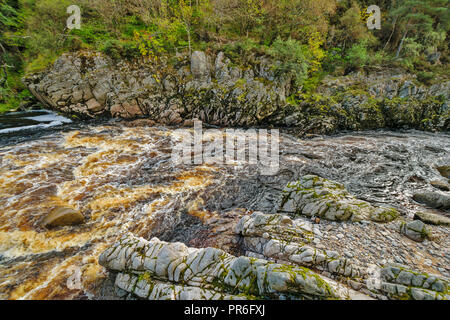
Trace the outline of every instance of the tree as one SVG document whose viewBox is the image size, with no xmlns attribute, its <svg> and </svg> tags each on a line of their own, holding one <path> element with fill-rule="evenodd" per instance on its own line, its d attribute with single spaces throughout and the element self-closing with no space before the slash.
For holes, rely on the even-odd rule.
<svg viewBox="0 0 450 320">
<path fill-rule="evenodd" d="M 390 14 L 398 19 L 399 29 L 402 35 L 397 48 L 396 57 L 399 57 L 409 33 L 414 32 L 415 36 L 419 41 L 423 41 L 427 33 L 431 32 L 437 28 L 442 28 L 448 31 L 448 21 L 449 15 L 448 0 L 404 0 L 406 1 L 399 2 L 397 7 Z"/>
<path fill-rule="evenodd" d="M 265 33 L 271 33 L 269 35 L 272 41 L 276 39 L 280 36 L 285 39 L 290 37 L 307 43 L 309 38 L 313 35 L 319 34 L 325 39 L 329 26 L 328 18 L 336 11 L 336 0 L 265 0 L 263 8 L 264 12 L 264 19 L 263 24 L 266 26 Z M 264 33 L 263 37 L 268 37 Z"/>
<path fill-rule="evenodd" d="M 261 24 L 261 18 L 263 13 L 262 9 L 264 0 L 212 0 L 211 4 L 213 16 L 210 20 L 215 27 L 217 32 L 218 32 L 225 26 L 241 35 L 249 36 L 249 32 L 257 26 Z"/>
<path fill-rule="evenodd" d="M 164 0 L 162 3 L 162 10 L 163 16 L 170 20 L 173 19 L 180 21 L 183 25 L 187 34 L 188 41 L 189 55 L 193 54 L 192 53 L 192 35 L 194 26 L 198 24 L 207 8 L 209 4 L 209 0 Z"/>
<path fill-rule="evenodd" d="M 348 9 L 344 12 L 343 16 L 339 19 L 340 27 L 340 34 L 339 38 L 343 41 L 344 45 L 343 44 L 344 49 L 348 43 L 357 43 L 364 40 L 368 40 L 371 36 L 366 25 L 362 19 L 362 13 L 365 13 L 355 1 L 354 1 Z"/>
<path fill-rule="evenodd" d="M 0 59 L 0 66 L 2 74 L 0 77 L 0 88 L 6 85 L 8 78 L 8 66 L 6 57 L 8 53 L 7 50 L 7 43 L 9 38 L 8 33 L 14 31 L 18 26 L 18 22 L 17 1 L 5 0 L 0 0 Z M 15 4 L 16 8 L 13 8 Z"/>
</svg>

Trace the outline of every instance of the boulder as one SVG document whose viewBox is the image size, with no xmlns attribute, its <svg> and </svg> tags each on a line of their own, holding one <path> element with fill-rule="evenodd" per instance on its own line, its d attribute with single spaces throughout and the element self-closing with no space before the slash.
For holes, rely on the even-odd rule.
<svg viewBox="0 0 450 320">
<path fill-rule="evenodd" d="M 417 242 L 422 242 L 426 239 L 430 237 L 430 231 L 423 222 L 419 220 L 417 220 L 410 222 L 406 223 L 402 223 L 400 228 L 400 232 L 410 239 Z"/>
<path fill-rule="evenodd" d="M 68 207 L 57 207 L 50 212 L 42 221 L 42 225 L 47 228 L 52 228 L 65 226 L 69 226 L 81 224 L 84 222 L 84 216 L 78 211 L 72 208 Z"/>
<path fill-rule="evenodd" d="M 377 222 L 389 222 L 395 220 L 398 216 L 398 212 L 392 208 L 377 208 L 364 201 L 355 198 L 341 184 L 321 178 L 317 176 L 305 176 L 300 180 L 289 183 L 283 192 L 279 211 L 282 212 L 305 215 L 309 217 L 319 217 L 327 220 L 336 221 L 351 221 L 356 222 L 364 220 L 371 220 Z"/>
<path fill-rule="evenodd" d="M 424 204 L 432 208 L 447 210 L 450 209 L 450 196 L 446 194 L 435 192 L 431 192 L 427 191 L 425 192 L 421 192 L 414 194 L 413 198 L 414 200 L 415 201 L 419 203 Z"/>
<path fill-rule="evenodd" d="M 149 241 L 142 238 L 137 238 L 132 235 L 126 235 L 122 239 L 102 253 L 99 258 L 99 263 L 108 269 L 118 273 L 115 285 L 137 297 L 147 299 L 245 299 L 286 297 L 290 298 L 347 299 L 350 295 L 349 289 L 308 269 L 275 263 L 260 259 L 245 257 L 235 257 L 219 249 L 211 248 L 200 249 L 190 248 L 180 243 L 167 243 L 155 238 Z"/>
<path fill-rule="evenodd" d="M 442 215 L 436 214 L 429 212 L 416 212 L 414 218 L 415 220 L 419 220 L 427 224 L 436 225 L 440 225 L 449 227 L 450 225 L 450 218 L 447 217 Z"/>
</svg>

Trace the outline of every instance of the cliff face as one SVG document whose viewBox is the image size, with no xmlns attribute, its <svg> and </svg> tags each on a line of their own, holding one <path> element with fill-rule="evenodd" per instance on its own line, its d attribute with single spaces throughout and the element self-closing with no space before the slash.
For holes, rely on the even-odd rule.
<svg viewBox="0 0 450 320">
<path fill-rule="evenodd" d="M 52 68 L 42 73 L 25 78 L 24 82 L 31 92 L 48 108 L 66 113 L 88 118 L 102 117 L 147 118 L 162 124 L 172 125 L 189 124 L 194 118 L 213 125 L 228 126 L 244 126 L 267 125 L 297 128 L 300 132 L 329 133 L 339 130 L 354 130 L 384 128 L 412 128 L 435 131 L 448 130 L 450 125 L 449 114 L 450 81 L 427 88 L 415 84 L 413 76 L 394 71 L 365 74 L 359 73 L 337 78 L 325 78 L 313 98 L 295 103 L 288 97 L 297 91 L 288 75 L 278 75 L 272 67 L 274 63 L 267 57 L 255 58 L 245 66 L 236 66 L 222 52 L 216 55 L 208 55 L 203 52 L 195 52 L 190 59 L 178 57 L 176 63 L 161 61 L 154 63 L 115 61 L 99 53 L 88 52 L 66 53 L 58 59 Z"/>
</svg>

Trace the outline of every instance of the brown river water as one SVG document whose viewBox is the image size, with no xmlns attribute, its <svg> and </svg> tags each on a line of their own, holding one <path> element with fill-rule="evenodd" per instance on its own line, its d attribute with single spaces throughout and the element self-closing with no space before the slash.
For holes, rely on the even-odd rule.
<svg viewBox="0 0 450 320">
<path fill-rule="evenodd" d="M 126 232 L 149 239 L 157 235 L 161 240 L 191 242 L 205 220 L 235 208 L 275 212 L 277 197 L 286 183 L 303 174 L 315 174 L 344 183 L 353 194 L 372 203 L 393 205 L 406 215 L 421 207 L 411 200 L 412 193 L 419 189 L 429 189 L 428 181 L 440 178 L 435 165 L 450 160 L 450 135 L 445 133 L 393 132 L 384 131 L 342 134 L 328 137 L 318 136 L 303 140 L 281 133 L 280 154 L 280 172 L 275 176 L 262 176 L 257 168 L 246 165 L 235 167 L 223 165 L 173 165 L 171 158 L 172 147 L 171 128 L 141 126 L 137 123 L 108 122 L 76 126 L 63 130 L 55 130 L 27 139 L 4 139 L 0 154 L 0 299 L 88 299 L 101 297 L 100 291 L 107 274 L 97 262 L 99 254 Z M 51 211 L 58 207 L 72 208 L 82 213 L 86 220 L 83 225 L 48 229 L 42 227 L 42 219 Z M 68 287 L 68 281 L 75 269 L 81 272 L 81 288 Z"/>
</svg>

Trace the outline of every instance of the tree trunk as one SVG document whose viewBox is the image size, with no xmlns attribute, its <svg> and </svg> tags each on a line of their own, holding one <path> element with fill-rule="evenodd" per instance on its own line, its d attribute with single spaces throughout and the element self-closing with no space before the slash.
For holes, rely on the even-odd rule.
<svg viewBox="0 0 450 320">
<path fill-rule="evenodd" d="M 400 54 L 403 47 L 403 44 L 408 32 L 408 29 L 407 29 L 404 34 L 401 40 L 398 48 L 396 54 L 396 58 L 398 58 Z"/>
<path fill-rule="evenodd" d="M 190 58 L 192 54 L 191 43 L 191 35 L 190 28 L 187 28 L 188 39 L 189 53 Z"/>
<path fill-rule="evenodd" d="M 407 35 L 409 31 L 410 21 L 412 20 L 408 20 L 407 24 L 406 25 L 405 32 L 401 40 L 396 54 L 396 58 L 398 58 L 400 54 L 403 47 L 404 40 L 405 40 Z"/>
<path fill-rule="evenodd" d="M 394 21 L 393 29 L 390 35 L 390 36 L 387 41 L 383 49 L 384 50 L 385 50 L 391 40 L 393 36 L 395 31 L 398 18 L 397 16 Z"/>
<path fill-rule="evenodd" d="M 0 86 L 2 86 L 6 84 L 8 79 L 7 66 L 6 61 L 4 61 L 4 57 L 6 54 L 6 50 L 0 42 L 0 49 L 2 49 L 2 52 L 0 60 L 1 65 L 0 66 L 2 68 L 4 75 L 4 77 L 0 78 Z"/>
</svg>

